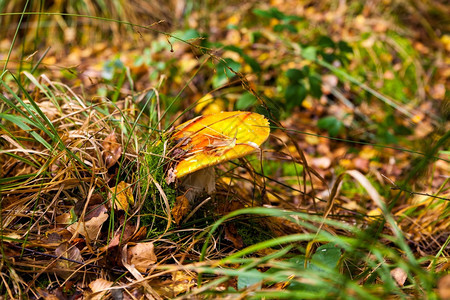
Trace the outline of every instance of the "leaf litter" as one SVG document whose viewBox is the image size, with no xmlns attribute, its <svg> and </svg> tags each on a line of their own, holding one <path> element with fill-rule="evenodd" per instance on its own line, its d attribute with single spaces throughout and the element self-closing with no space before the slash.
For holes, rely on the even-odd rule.
<svg viewBox="0 0 450 300">
<path fill-rule="evenodd" d="M 161 161 L 172 161 L 166 152 L 153 153 L 139 146 L 139 136 L 127 139 L 138 110 L 137 104 L 125 98 L 132 88 L 125 84 L 120 91 L 121 99 L 113 104 L 105 98 L 82 98 L 82 94 L 96 95 L 104 77 L 102 62 L 116 55 L 132 73 L 141 75 L 134 82 L 136 90 L 146 90 L 154 65 L 136 64 L 129 58 L 141 56 L 141 51 L 126 43 L 118 50 L 101 43 L 83 50 L 74 46 L 66 60 L 57 57 L 51 50 L 44 60 L 51 66 L 58 62 L 76 65 L 77 78 L 68 80 L 61 77 L 71 88 L 51 82 L 47 78 L 25 74 L 34 84 L 29 89 L 38 108 L 27 110 L 33 104 L 28 100 L 8 111 L 10 115 L 41 121 L 30 123 L 22 119 L 5 118 L 2 124 L 1 176 L 3 261 L 10 265 L 11 288 L 5 288 L 10 296 L 29 290 L 25 280 L 51 282 L 45 288 L 32 286 L 33 293 L 46 299 L 63 298 L 70 294 L 95 299 L 108 297 L 141 298 L 144 294 L 151 298 L 169 298 L 202 291 L 197 275 L 206 266 L 217 264 L 228 255 L 252 243 L 251 238 L 267 232 L 274 236 L 314 232 L 294 220 L 275 216 L 246 220 L 262 230 L 246 232 L 248 225 L 238 219 L 224 225 L 222 235 L 227 242 L 220 241 L 220 235 L 215 236 L 207 253 L 209 264 L 195 265 L 200 259 L 199 246 L 204 240 L 196 236 L 206 230 L 194 222 L 200 220 L 213 221 L 211 215 L 222 216 L 242 208 L 262 206 L 325 215 L 330 219 L 365 227 L 384 215 L 381 207 L 397 196 L 396 181 L 411 170 L 412 154 L 393 149 L 366 145 L 349 150 L 349 144 L 329 137 L 359 140 L 365 133 L 353 123 L 359 117 L 371 125 L 387 118 L 382 105 L 378 102 L 356 106 L 350 100 L 356 95 L 349 86 L 341 85 L 337 76 L 329 74 L 322 76 L 322 93 L 329 98 L 306 97 L 300 108 L 295 108 L 277 129 L 273 129 L 260 157 L 239 160 L 239 165 L 225 164 L 216 167 L 218 181 L 211 192 L 213 201 L 201 193 L 188 200 L 181 193 L 173 198 L 162 180 L 156 189 L 148 184 L 150 177 L 135 175 L 136 165 L 146 162 L 145 150 Z M 433 164 L 432 175 L 414 184 L 430 195 L 407 195 L 392 210 L 399 228 L 418 257 L 434 256 L 440 250 L 443 255 L 436 263 L 438 272 L 448 271 L 448 248 L 443 248 L 448 238 L 448 202 L 432 197 L 436 191 L 448 198 L 448 163 L 439 159 Z M 318 25 L 331 21 L 330 31 L 354 38 L 357 33 L 369 30 L 387 36 L 389 21 L 379 20 L 367 6 L 348 26 L 343 26 L 345 5 L 325 13 L 326 3 L 308 6 L 296 6 L 297 13 Z M 228 42 L 237 44 L 251 56 L 261 60 L 261 68 L 268 71 L 262 84 L 265 96 L 277 96 L 276 88 L 267 84 L 276 76 L 269 70 L 277 59 L 290 52 L 278 44 L 279 52 L 250 41 L 248 34 L 235 28 L 227 28 L 211 19 L 211 25 L 227 36 Z M 412 112 L 411 118 L 397 118 L 395 123 L 415 125 L 412 137 L 417 140 L 429 138 L 437 127 L 433 115 L 436 109 L 425 104 L 417 110 L 404 109 Z M 200 69 L 201 61 L 190 46 L 176 48 L 174 56 L 180 59 L 173 65 L 183 71 L 173 79 L 172 86 L 162 85 L 159 93 L 167 95 L 170 89 L 188 81 L 191 73 Z M 214 91 L 213 99 L 194 111 L 206 113 L 232 109 L 237 98 L 231 88 L 224 93 Z M 450 76 L 444 63 L 437 65 L 441 77 L 430 89 L 430 97 L 444 103 L 446 85 Z M 196 84 L 185 92 L 181 110 L 211 92 Z M 400 287 L 405 286 L 405 269 L 393 267 L 389 274 Z M 157 205 L 164 198 L 170 208 L 142 212 L 147 201 Z M 361 42 L 361 50 L 375 48 L 378 40 L 372 37 Z M 237 287 L 231 276 L 225 284 L 212 286 L 218 291 Z M 446 295 L 446 277 L 442 276 L 436 288 L 443 299 Z M 279 43 L 267 25 L 262 31 L 267 42 Z M 222 51 L 221 56 L 244 63 L 234 51 Z M 175 220 L 161 231 L 155 231 L 157 220 Z M 387 69 L 380 77 L 385 83 L 395 79 L 395 74 Z M 164 60 L 167 50 L 150 54 L 152 60 Z M 343 230 L 325 223 L 323 229 L 335 235 Z M 38 112 L 43 113 L 57 131 L 58 139 L 51 138 L 52 128 Z M 303 63 L 294 61 L 281 69 L 304 68 Z M 216 82 L 230 82 L 234 73 L 225 72 L 227 76 L 216 78 Z M 212 148 L 232 145 L 229 140 L 210 143 Z M 255 77 L 244 77 L 252 88 L 261 83 Z M 355 179 L 354 186 L 348 187 L 348 180 L 338 176 L 346 173 Z M 414 45 L 425 55 L 430 47 L 418 42 Z M 257 250 L 267 256 L 276 252 L 275 247 Z M 319 131 L 318 119 L 328 115 L 336 116 L 321 122 L 325 126 Z M 281 11 L 290 11 L 289 4 L 281 2 L 276 4 Z M 60 71 L 50 67 L 51 78 L 60 78 Z M 386 234 L 396 229 L 390 224 L 380 228 Z M 208 82 L 208 77 L 200 71 L 198 82 Z M 152 179 L 164 180 L 168 177 L 151 173 Z M 154 169 L 169 172 L 163 162 Z M 284 22 L 274 17 L 270 25 L 279 25 Z M 309 177 L 303 176 L 310 167 L 316 172 Z M 193 112 L 187 112 L 183 118 L 189 120 Z M 152 134 L 151 139 L 159 139 L 158 134 Z M 368 72 L 370 81 L 376 76 Z M 270 279 L 263 287 L 271 287 Z M 286 283 L 279 290 L 289 289 Z M 178 190 L 179 182 L 172 182 Z M 120 115 L 132 116 L 128 120 Z M 230 23 L 240 23 L 230 18 Z"/>
</svg>

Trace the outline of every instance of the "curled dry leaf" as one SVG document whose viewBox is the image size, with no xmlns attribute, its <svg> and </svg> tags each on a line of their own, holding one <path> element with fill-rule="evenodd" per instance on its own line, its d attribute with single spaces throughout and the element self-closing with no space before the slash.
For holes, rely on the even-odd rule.
<svg viewBox="0 0 450 300">
<path fill-rule="evenodd" d="M 123 181 L 122 181 L 115 187 L 110 190 L 110 197 L 109 197 L 114 204 L 114 208 L 117 210 L 122 210 L 127 211 L 130 204 L 134 204 L 134 198 L 132 192 L 131 185 Z"/>
<path fill-rule="evenodd" d="M 405 285 L 404 284 L 407 278 L 407 274 L 406 271 L 401 268 L 398 267 L 393 269 L 390 272 L 391 276 L 393 277 L 397 284 L 397 285 L 401 287 Z"/>
<path fill-rule="evenodd" d="M 71 225 L 67 229 L 73 234 L 78 233 L 84 236 L 90 240 L 95 239 L 98 235 L 104 222 L 108 219 L 108 214 L 105 205 L 100 205 L 93 210 L 89 215 L 89 220 L 85 221 L 78 221 Z"/>
<path fill-rule="evenodd" d="M 108 169 L 114 165 L 118 160 L 122 154 L 122 145 L 117 142 L 114 131 L 112 133 L 107 136 L 104 140 L 102 144 L 104 148 L 102 155 L 105 165 Z"/>
<path fill-rule="evenodd" d="M 157 262 L 157 258 L 154 252 L 154 246 L 152 242 L 145 243 L 139 243 L 134 246 L 128 248 L 127 255 L 127 259 L 129 264 L 133 265 L 140 272 L 145 272 L 149 267 Z"/>
<path fill-rule="evenodd" d="M 180 178 L 195 171 L 233 159 L 241 157 L 258 150 L 260 145 L 268 138 L 270 131 L 268 120 L 258 113 L 234 111 L 236 112 L 222 112 L 217 114 L 201 116 L 180 125 L 176 128 L 176 132 L 172 137 L 176 144 L 176 149 L 181 150 L 180 158 L 175 170 L 176 177 Z"/>
<path fill-rule="evenodd" d="M 79 267 L 79 264 L 73 261 L 82 262 L 83 260 L 80 250 L 74 246 L 69 246 L 67 242 L 63 243 L 55 249 L 55 255 L 69 260 L 65 260 L 61 259 L 57 260 L 56 265 L 57 269 L 55 271 L 59 276 L 63 278 L 67 278 L 75 272 L 77 267 Z"/>
<path fill-rule="evenodd" d="M 99 278 L 89 283 L 89 287 L 92 291 L 94 295 L 90 295 L 89 299 L 93 300 L 97 300 L 104 299 L 105 294 L 108 292 L 108 288 L 110 288 L 113 284 L 113 282 L 100 278 Z"/>
</svg>

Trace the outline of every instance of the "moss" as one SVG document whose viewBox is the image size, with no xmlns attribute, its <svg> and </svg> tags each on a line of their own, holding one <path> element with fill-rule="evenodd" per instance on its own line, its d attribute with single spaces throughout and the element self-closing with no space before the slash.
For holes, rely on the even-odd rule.
<svg viewBox="0 0 450 300">
<path fill-rule="evenodd" d="M 268 233 L 269 232 L 265 231 L 261 228 L 261 224 L 260 224 L 255 220 L 251 220 L 251 219 L 246 222 L 245 223 L 241 222 L 236 226 L 237 228 L 238 233 L 242 238 L 243 241 L 245 246 L 252 245 L 257 244 L 257 243 L 265 241 L 272 238 Z"/>
<path fill-rule="evenodd" d="M 165 172 L 168 160 L 163 158 L 164 152 L 164 141 L 162 140 L 148 146 L 149 151 L 144 153 L 142 157 L 143 161 L 140 170 L 140 177 L 142 181 L 141 186 L 141 195 L 145 196 L 144 204 L 141 211 L 143 226 L 148 226 L 148 236 L 158 235 L 167 228 L 167 215 L 165 202 L 163 196 L 158 188 L 153 182 L 157 182 L 166 196 L 170 206 L 172 209 L 176 196 L 176 191 L 173 187 L 166 183 L 165 176 Z"/>
</svg>

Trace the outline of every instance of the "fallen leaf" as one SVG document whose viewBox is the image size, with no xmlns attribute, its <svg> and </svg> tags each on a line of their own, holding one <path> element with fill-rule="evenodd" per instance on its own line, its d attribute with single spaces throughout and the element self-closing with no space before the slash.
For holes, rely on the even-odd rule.
<svg viewBox="0 0 450 300">
<path fill-rule="evenodd" d="M 364 172 L 368 172 L 369 170 L 369 165 L 370 161 L 367 159 L 362 158 L 358 157 L 357 156 L 354 160 L 353 158 L 353 163 L 355 167 L 356 168 Z"/>
<path fill-rule="evenodd" d="M 414 132 L 415 137 L 419 139 L 422 139 L 429 135 L 431 133 L 435 131 L 435 130 L 431 123 L 429 122 L 422 121 L 415 127 Z"/>
<path fill-rule="evenodd" d="M 95 208 L 90 214 L 89 219 L 87 215 L 86 217 L 87 221 L 78 221 L 71 225 L 67 229 L 73 234 L 78 233 L 84 236 L 90 240 L 95 239 L 98 235 L 104 222 L 108 219 L 108 214 L 105 205 L 102 205 Z M 95 216 L 90 217 L 94 214 Z"/>
<path fill-rule="evenodd" d="M 46 289 L 44 289 L 40 287 L 39 286 L 36 290 L 40 297 L 45 300 L 60 300 L 62 299 L 55 294 L 59 293 L 57 294 L 63 294 L 59 291 L 58 293 L 58 290 L 50 292 Z"/>
<path fill-rule="evenodd" d="M 89 283 L 89 287 L 94 295 L 90 295 L 89 299 L 92 300 L 97 300 L 104 299 L 104 297 L 108 291 L 108 290 L 113 284 L 113 282 L 100 278 L 99 278 Z"/>
<path fill-rule="evenodd" d="M 407 278 L 407 273 L 401 268 L 398 267 L 393 269 L 390 272 L 391 276 L 393 277 L 397 284 L 397 285 L 401 287 L 405 285 L 404 284 Z"/>
<path fill-rule="evenodd" d="M 105 165 L 108 169 L 114 165 L 122 155 L 122 145 L 117 142 L 114 131 L 112 133 L 107 136 L 104 140 L 102 144 L 104 148 L 102 155 Z"/>
<path fill-rule="evenodd" d="M 450 274 L 447 274 L 439 279 L 437 286 L 438 290 L 438 294 L 441 300 L 450 300 Z"/>
<path fill-rule="evenodd" d="M 55 219 L 56 223 L 59 224 L 64 225 L 68 225 L 70 224 L 74 221 L 72 215 L 68 212 L 57 216 Z"/>
<path fill-rule="evenodd" d="M 75 269 L 81 265 L 75 262 L 83 262 L 83 258 L 82 258 L 80 250 L 74 246 L 70 246 L 67 242 L 63 243 L 55 249 L 55 254 L 56 256 L 68 259 L 68 260 L 61 259 L 57 260 L 56 265 L 57 269 L 55 271 L 59 276 L 63 278 L 67 278 L 73 274 L 77 270 Z"/>
<path fill-rule="evenodd" d="M 176 197 L 176 201 L 174 206 L 172 209 L 172 215 L 174 220 L 177 225 L 181 223 L 179 222 L 186 216 L 189 211 L 190 207 L 189 201 L 185 195 L 181 195 L 181 196 Z"/>
<path fill-rule="evenodd" d="M 61 245 L 60 244 L 69 240 L 72 238 L 72 233 L 65 229 L 59 229 L 55 230 L 51 230 L 45 233 L 45 236 L 41 241 L 47 245 L 50 246 L 53 244 Z"/>
<path fill-rule="evenodd" d="M 177 271 L 172 274 L 172 279 L 173 283 L 171 284 L 172 286 L 172 290 L 175 296 L 188 291 L 193 287 L 196 285 L 195 278 L 189 274 L 183 271 Z"/>
<path fill-rule="evenodd" d="M 129 207 L 130 204 L 134 204 L 134 198 L 132 192 L 131 185 L 123 181 L 122 181 L 115 187 L 110 189 L 110 197 L 109 197 L 114 204 L 114 208 L 117 210 L 122 210 L 127 211 Z"/>
<path fill-rule="evenodd" d="M 239 249 L 243 248 L 244 244 L 242 238 L 239 234 L 235 225 L 230 223 L 225 225 L 225 234 L 224 238 L 229 241 L 233 243 L 234 247 L 235 247 L 238 249 Z"/>
<path fill-rule="evenodd" d="M 114 235 L 107 246 L 101 248 L 101 251 L 105 251 L 114 247 L 119 246 L 119 244 L 124 244 L 130 240 L 136 230 L 136 226 L 132 224 L 128 221 L 124 226 L 126 227 L 122 227 L 118 228 L 114 233 Z M 146 231 L 145 227 L 140 228 L 144 231 Z M 138 231 L 141 232 L 141 230 Z"/>
<path fill-rule="evenodd" d="M 199 113 L 210 104 L 214 101 L 214 96 L 213 98 L 212 94 L 208 93 L 197 101 L 194 110 L 197 113 Z"/>
<path fill-rule="evenodd" d="M 148 242 L 144 243 L 139 243 L 134 246 L 128 248 L 127 255 L 128 260 L 129 264 L 133 265 L 140 272 L 146 272 L 149 267 L 157 262 L 157 258 L 154 252 L 154 246 L 152 242 Z"/>
</svg>

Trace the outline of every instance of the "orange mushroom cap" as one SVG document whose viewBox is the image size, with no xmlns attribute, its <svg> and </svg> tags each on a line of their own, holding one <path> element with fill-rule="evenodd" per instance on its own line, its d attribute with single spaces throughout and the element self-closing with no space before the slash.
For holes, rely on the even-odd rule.
<svg viewBox="0 0 450 300">
<path fill-rule="evenodd" d="M 176 127 L 176 131 L 172 138 L 184 152 L 182 157 L 175 168 L 175 176 L 179 178 L 203 168 L 211 166 L 233 159 L 242 157 L 259 149 L 259 146 L 268 138 L 270 131 L 268 120 L 258 113 L 235 111 L 233 112 L 222 112 L 217 114 L 200 116 L 182 124 Z"/>
</svg>

